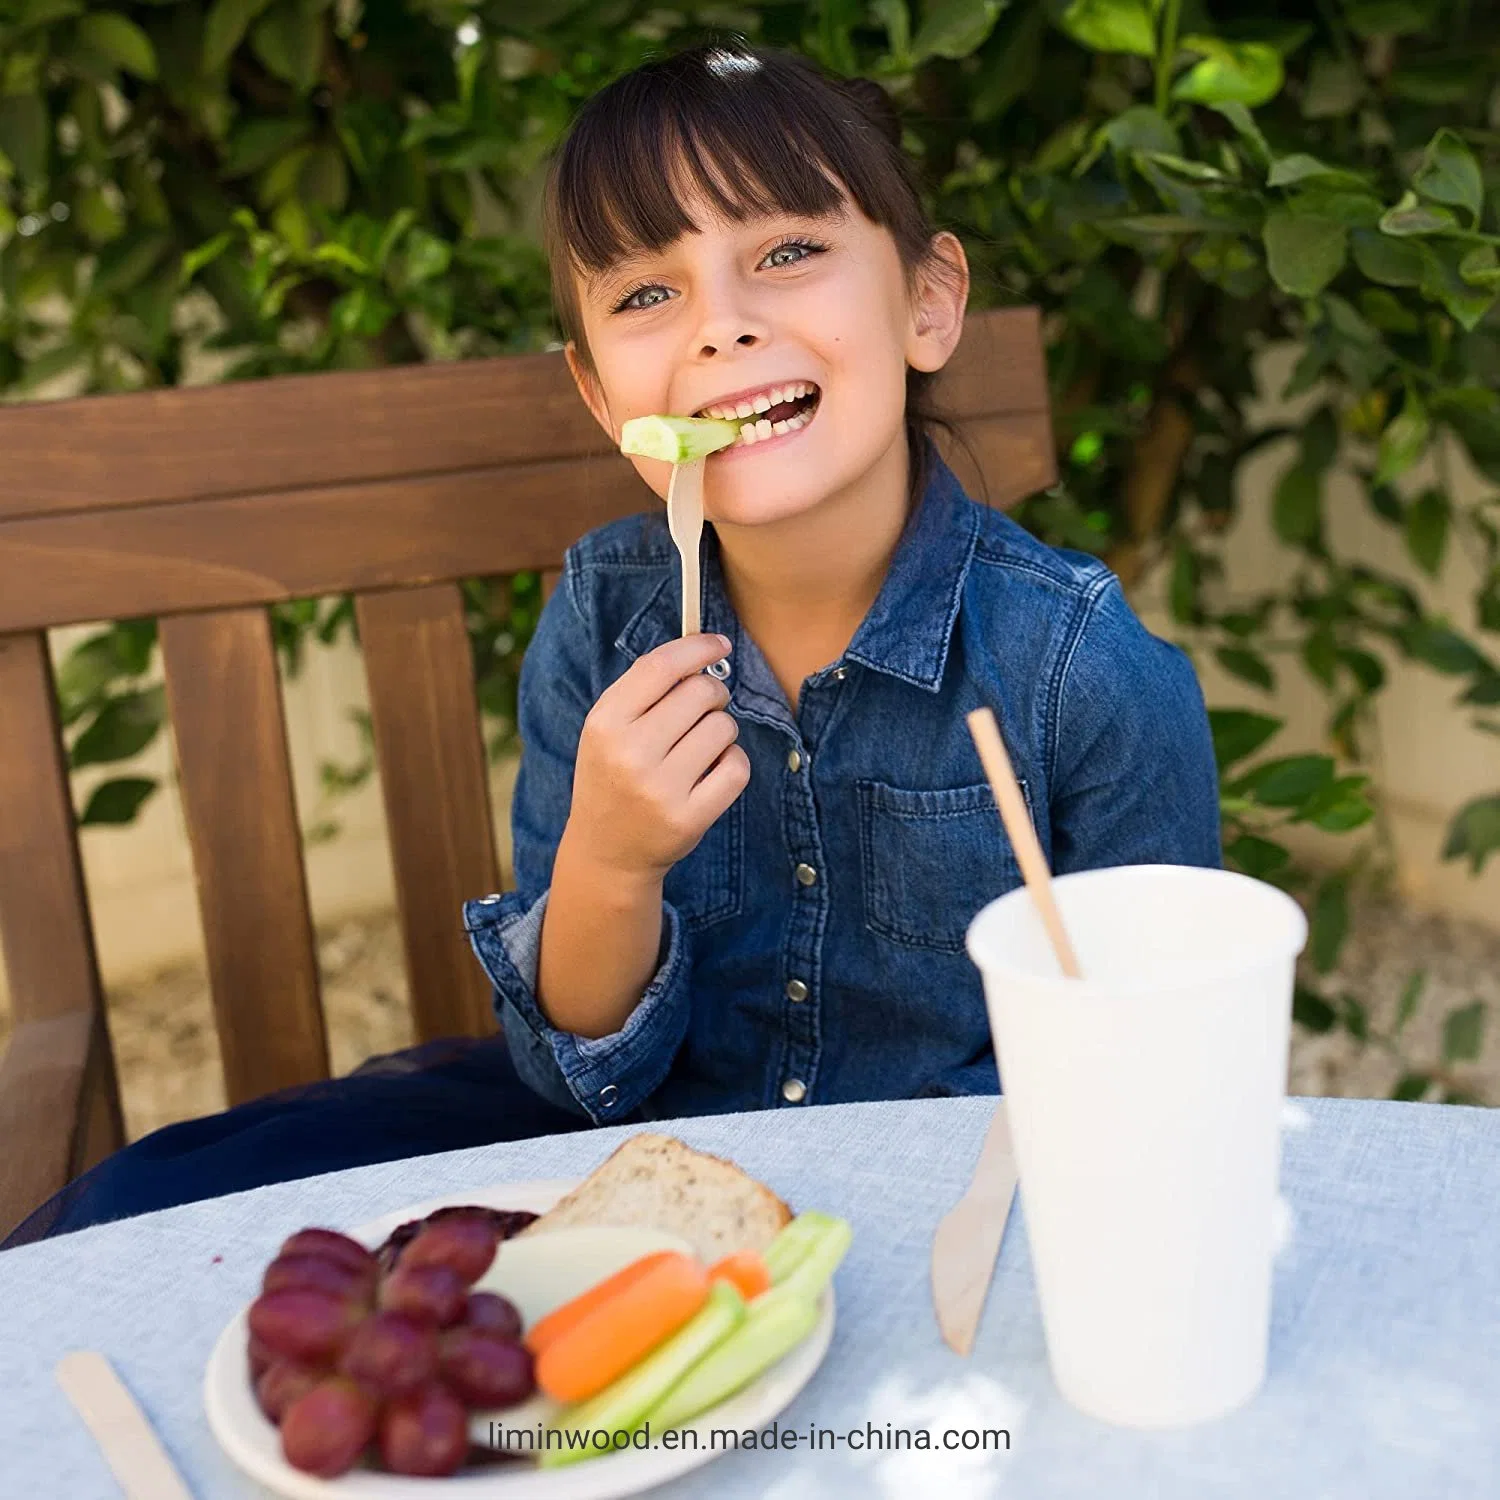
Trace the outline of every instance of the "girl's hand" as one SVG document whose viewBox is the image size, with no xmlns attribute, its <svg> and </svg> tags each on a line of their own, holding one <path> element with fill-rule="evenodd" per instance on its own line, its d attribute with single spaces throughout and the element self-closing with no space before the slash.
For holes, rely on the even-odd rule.
<svg viewBox="0 0 1500 1500">
<path fill-rule="evenodd" d="M 598 698 L 582 727 L 575 767 L 571 810 L 564 836 L 577 854 L 596 866 L 633 879 L 661 880 L 673 864 L 687 855 L 748 784 L 751 764 L 737 743 L 738 725 L 726 710 L 730 690 L 702 669 L 726 656 L 731 644 L 721 636 L 701 634 L 670 641 L 640 658 Z"/>
</svg>

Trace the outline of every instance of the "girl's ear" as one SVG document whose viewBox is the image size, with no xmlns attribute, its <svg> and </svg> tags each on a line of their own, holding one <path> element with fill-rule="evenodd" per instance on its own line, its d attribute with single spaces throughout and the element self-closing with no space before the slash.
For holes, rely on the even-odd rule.
<svg viewBox="0 0 1500 1500">
<path fill-rule="evenodd" d="M 966 256 L 960 241 L 949 231 L 941 231 L 931 242 L 931 256 L 919 271 L 908 334 L 906 356 L 908 365 L 920 371 L 936 371 L 945 365 L 961 338 L 970 280 Z"/>
<path fill-rule="evenodd" d="M 610 418 L 607 405 L 597 379 L 585 366 L 577 351 L 573 341 L 568 341 L 564 348 L 565 360 L 580 395 L 592 415 L 613 442 L 618 442 L 618 435 Z"/>
</svg>

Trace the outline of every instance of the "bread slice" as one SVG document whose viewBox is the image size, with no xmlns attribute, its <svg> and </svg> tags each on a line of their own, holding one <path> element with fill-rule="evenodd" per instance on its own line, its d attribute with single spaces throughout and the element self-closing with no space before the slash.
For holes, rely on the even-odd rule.
<svg viewBox="0 0 1500 1500">
<path fill-rule="evenodd" d="M 526 1229 L 522 1236 L 578 1225 L 653 1227 L 676 1235 L 691 1244 L 706 1264 L 743 1249 L 763 1250 L 792 1216 L 789 1206 L 731 1162 L 694 1150 L 675 1138 L 643 1132 L 629 1139 L 584 1181 Z"/>
</svg>

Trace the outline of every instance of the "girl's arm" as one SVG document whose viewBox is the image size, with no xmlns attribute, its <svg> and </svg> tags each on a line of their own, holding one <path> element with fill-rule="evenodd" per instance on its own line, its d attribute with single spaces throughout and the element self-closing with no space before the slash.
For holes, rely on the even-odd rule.
<svg viewBox="0 0 1500 1500">
<path fill-rule="evenodd" d="M 1089 596 L 1063 677 L 1049 763 L 1053 866 L 1058 873 L 1125 864 L 1170 863 L 1215 867 L 1222 863 L 1216 766 L 1204 700 L 1192 664 L 1183 652 L 1147 633 L 1127 603 L 1117 581 L 1111 575 Z"/>
<path fill-rule="evenodd" d="M 721 643 L 700 637 L 670 643 L 640 659 L 593 703 L 594 651 L 583 575 L 571 553 L 561 583 L 544 608 L 521 671 L 518 718 L 523 755 L 512 802 L 516 891 L 466 903 L 464 915 L 471 942 L 495 989 L 495 1005 L 519 1074 L 534 1091 L 601 1124 L 623 1117 L 660 1085 L 687 1030 L 691 957 L 686 929 L 661 895 L 661 876 L 702 836 L 695 819 L 715 817 L 714 799 L 734 800 L 736 771 L 719 767 L 744 753 L 718 743 L 719 766 L 700 782 L 692 767 L 716 731 L 702 727 L 703 705 L 725 691 L 699 669 L 724 654 Z M 647 817 L 629 789 L 597 774 L 599 761 L 609 765 L 621 735 L 645 717 L 648 736 L 686 747 L 665 782 L 692 800 L 691 817 Z M 640 750 L 638 734 L 627 733 L 627 746 Z"/>
</svg>

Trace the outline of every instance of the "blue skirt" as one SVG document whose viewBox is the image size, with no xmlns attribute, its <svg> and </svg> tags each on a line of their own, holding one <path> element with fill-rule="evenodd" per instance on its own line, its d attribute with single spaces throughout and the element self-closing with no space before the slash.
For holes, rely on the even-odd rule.
<svg viewBox="0 0 1500 1500">
<path fill-rule="evenodd" d="M 368 1061 L 350 1075 L 267 1095 L 226 1111 L 162 1128 L 113 1154 L 49 1199 L 0 1243 L 1 1250 L 108 1221 L 269 1184 L 389 1160 L 591 1128 L 587 1118 L 567 1112 L 532 1092 L 517 1076 L 503 1037 L 447 1039 Z"/>
</svg>

